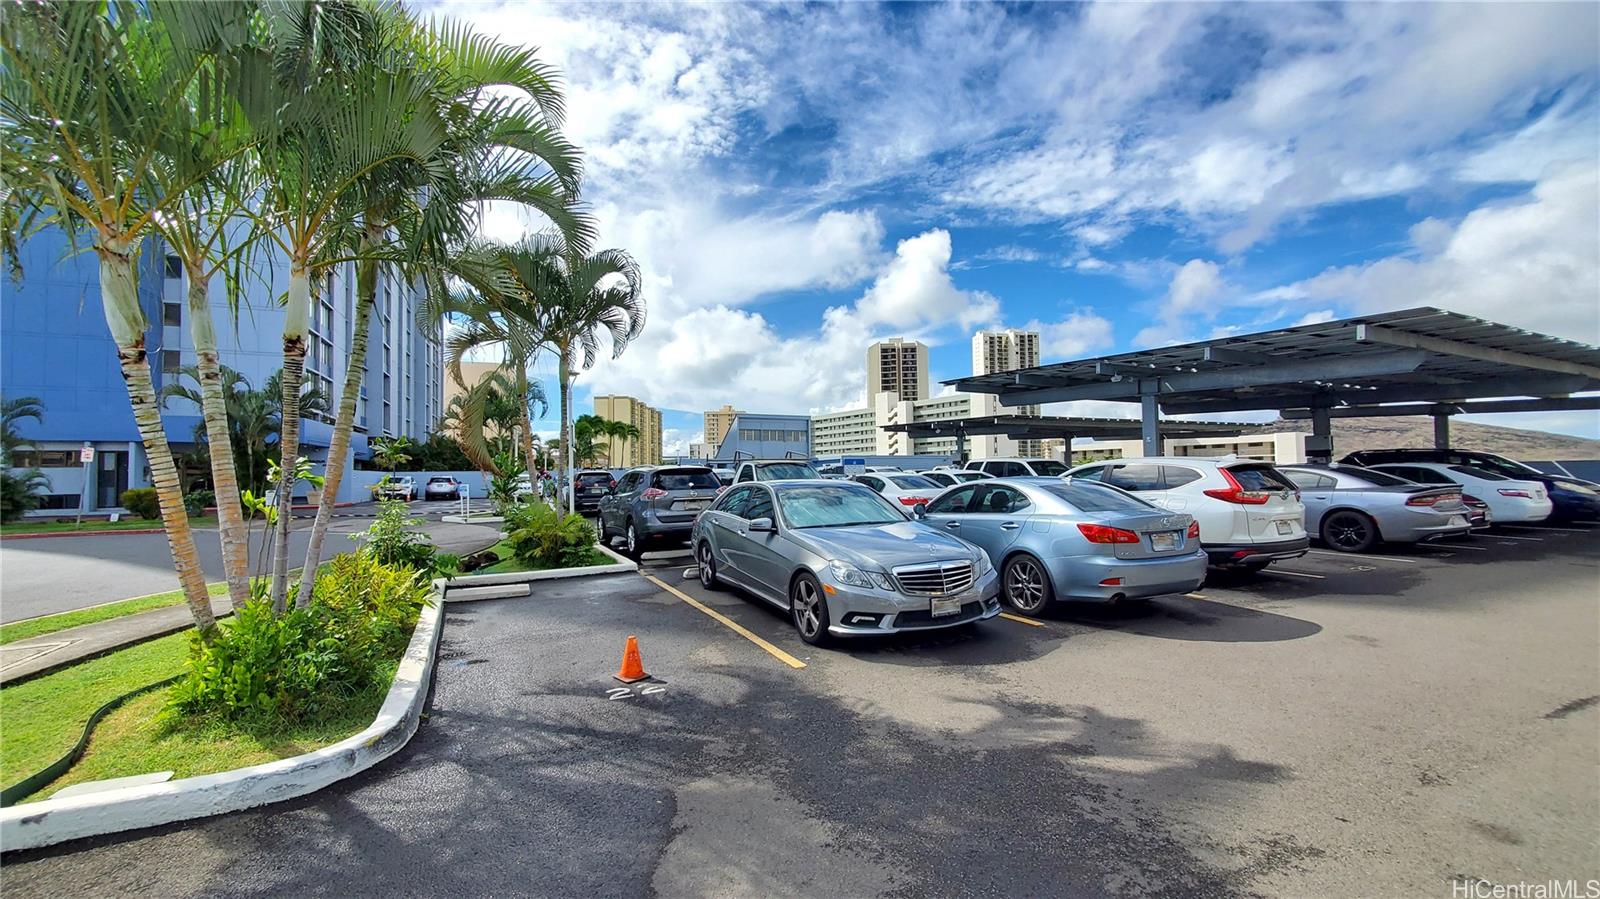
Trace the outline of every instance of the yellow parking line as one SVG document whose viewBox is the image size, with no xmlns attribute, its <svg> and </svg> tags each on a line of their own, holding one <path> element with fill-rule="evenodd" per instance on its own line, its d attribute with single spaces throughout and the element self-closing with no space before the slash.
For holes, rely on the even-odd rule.
<svg viewBox="0 0 1600 899">
<path fill-rule="evenodd" d="M 644 578 L 739 634 L 792 668 L 799 669 L 806 667 L 806 663 L 796 658 L 724 615 L 648 573 Z"/>
<path fill-rule="evenodd" d="M 1045 627 L 1043 623 L 1024 617 L 1019 616 L 1009 613 L 1002 612 L 998 617 L 1012 621 L 1036 627 Z"/>
</svg>

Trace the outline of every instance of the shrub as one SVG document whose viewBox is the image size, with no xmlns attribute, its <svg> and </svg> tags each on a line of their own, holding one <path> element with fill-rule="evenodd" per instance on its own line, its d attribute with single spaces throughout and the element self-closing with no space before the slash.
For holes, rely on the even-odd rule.
<svg viewBox="0 0 1600 899">
<path fill-rule="evenodd" d="M 152 487 L 126 489 L 119 498 L 122 507 L 144 519 L 150 520 L 159 519 L 161 515 L 158 495 L 156 489 Z"/>
<path fill-rule="evenodd" d="M 190 491 L 184 497 L 185 509 L 190 516 L 195 517 L 203 515 L 206 508 L 213 506 L 216 502 L 215 492 L 203 489 Z"/>
<path fill-rule="evenodd" d="M 531 503 L 506 510 L 504 527 L 515 557 L 523 563 L 549 568 L 579 566 L 587 561 L 595 542 L 593 526 L 579 514 L 563 515 L 544 503 Z"/>
<path fill-rule="evenodd" d="M 9 522 L 19 519 L 27 512 L 37 509 L 42 501 L 36 492 L 49 486 L 48 478 L 35 468 L 14 472 L 0 471 L 0 521 Z"/>
<path fill-rule="evenodd" d="M 350 538 L 357 541 L 381 564 L 406 568 L 428 577 L 440 574 L 453 574 L 460 561 L 454 556 L 438 554 L 426 536 L 410 529 L 421 520 L 409 518 L 406 504 L 398 500 L 380 501 L 379 513 L 365 534 L 352 534 Z"/>
<path fill-rule="evenodd" d="M 187 676 L 172 689 L 172 705 L 186 713 L 253 725 L 298 720 L 336 713 L 349 698 L 380 685 L 408 643 L 420 610 L 427 601 L 427 586 L 411 569 L 381 564 L 367 550 L 334 558 L 317 578 L 311 606 L 274 616 L 265 595 L 265 581 L 252 583 L 252 600 L 207 644 L 196 635 L 192 638 Z"/>
</svg>

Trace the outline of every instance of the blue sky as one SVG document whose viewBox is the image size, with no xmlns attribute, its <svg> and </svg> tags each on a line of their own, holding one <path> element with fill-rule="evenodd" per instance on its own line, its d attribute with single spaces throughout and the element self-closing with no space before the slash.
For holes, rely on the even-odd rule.
<svg viewBox="0 0 1600 899">
<path fill-rule="evenodd" d="M 753 411 L 805 413 L 862 403 L 865 343 L 882 336 L 914 336 L 929 343 L 935 380 L 969 374 L 971 332 L 990 325 L 1039 327 L 1047 362 L 1389 308 L 1430 304 L 1600 344 L 1600 8 L 1593 4 L 1240 4 L 948 5 L 534 4 L 438 6 L 505 40 L 533 44 L 566 74 L 570 135 L 586 152 L 587 198 L 602 223 L 602 244 L 632 251 L 643 267 L 651 320 L 640 341 L 580 378 L 577 409 L 587 412 L 593 391 L 630 393 L 665 409 L 669 449 L 698 435 L 701 411 L 728 403 Z M 1500 423 L 1600 436 L 1600 415 L 1502 416 Z M 485 223 L 488 234 L 509 239 L 539 224 L 498 208 Z M 1133 414 L 1098 403 L 1049 411 Z"/>
</svg>

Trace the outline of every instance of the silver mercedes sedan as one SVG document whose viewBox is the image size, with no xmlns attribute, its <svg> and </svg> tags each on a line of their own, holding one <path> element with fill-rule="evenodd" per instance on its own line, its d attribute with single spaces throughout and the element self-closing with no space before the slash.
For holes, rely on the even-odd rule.
<svg viewBox="0 0 1600 899">
<path fill-rule="evenodd" d="M 1005 601 L 1024 614 L 1037 615 L 1057 600 L 1112 602 L 1194 591 L 1204 580 L 1208 558 L 1200 543 L 1198 526 L 1191 516 L 1159 508 L 1119 488 L 1092 481 L 1037 477 L 1017 477 L 982 481 L 950 488 L 924 507 L 923 520 L 982 548 L 1001 572 Z"/>
<path fill-rule="evenodd" d="M 808 479 L 739 484 L 725 491 L 696 521 L 690 538 L 703 586 L 735 585 L 788 612 L 802 640 L 820 646 L 834 637 L 872 635 L 970 625 L 999 614 L 998 578 L 984 553 L 960 539 L 914 520 L 869 488 L 853 482 Z"/>
</svg>

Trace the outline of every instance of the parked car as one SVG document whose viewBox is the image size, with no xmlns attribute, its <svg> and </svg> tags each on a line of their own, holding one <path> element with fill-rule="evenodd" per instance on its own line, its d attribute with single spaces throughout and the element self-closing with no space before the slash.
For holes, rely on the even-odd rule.
<svg viewBox="0 0 1600 899">
<path fill-rule="evenodd" d="M 625 472 L 614 490 L 600 499 L 596 524 L 599 541 L 609 546 L 614 536 L 623 537 L 625 551 L 631 557 L 636 557 L 655 545 L 687 543 L 696 517 L 715 500 L 724 487 L 711 469 L 703 466 L 647 466 Z"/>
<path fill-rule="evenodd" d="M 1553 507 L 1550 519 L 1554 521 L 1587 521 L 1600 520 L 1600 484 L 1580 478 L 1550 474 L 1499 454 L 1477 451 L 1421 449 L 1379 449 L 1353 452 L 1344 458 L 1344 463 L 1366 466 L 1395 463 L 1401 464 L 1423 462 L 1465 466 L 1484 469 L 1514 480 L 1535 481 L 1543 485 Z"/>
<path fill-rule="evenodd" d="M 1479 498 L 1467 493 L 1463 493 L 1463 502 L 1468 511 L 1469 524 L 1473 530 L 1479 530 L 1491 527 L 1493 523 L 1493 515 L 1487 503 Z"/>
<path fill-rule="evenodd" d="M 732 484 L 735 476 L 735 469 L 719 467 L 711 469 L 714 475 L 718 478 L 720 483 L 725 486 Z"/>
<path fill-rule="evenodd" d="M 452 476 L 436 476 L 429 478 L 424 488 L 424 498 L 428 500 L 459 500 L 461 493 L 461 483 Z"/>
<path fill-rule="evenodd" d="M 924 523 L 911 520 L 900 509 L 862 484 L 820 479 L 744 483 L 730 488 L 695 522 L 692 539 L 700 581 L 710 589 L 727 582 L 787 611 L 802 640 L 818 646 L 835 637 L 870 635 L 967 625 L 999 615 L 998 578 L 984 551 Z"/>
<path fill-rule="evenodd" d="M 918 472 L 921 476 L 946 487 L 977 480 L 988 479 L 993 477 L 984 472 L 946 469 L 934 469 L 928 471 Z"/>
<path fill-rule="evenodd" d="M 1465 488 L 1488 504 L 1496 524 L 1545 521 L 1551 514 L 1554 505 L 1541 482 L 1529 480 L 1513 480 L 1488 469 L 1456 464 L 1416 462 L 1372 465 L 1371 469 L 1387 472 L 1417 483 Z"/>
<path fill-rule="evenodd" d="M 598 508 L 601 500 L 615 487 L 616 482 L 611 473 L 605 470 L 593 469 L 579 471 L 574 475 L 571 487 L 573 498 L 573 507 L 580 512 L 591 511 Z"/>
<path fill-rule="evenodd" d="M 896 473 L 866 474 L 854 476 L 851 480 L 863 484 L 889 499 L 905 506 L 914 506 L 925 503 L 939 495 L 944 486 L 919 474 Z"/>
<path fill-rule="evenodd" d="M 1309 540 L 1304 527 L 1304 511 L 1296 486 L 1270 464 L 1230 458 L 1151 457 L 1101 461 L 1077 467 L 1068 472 L 1068 478 L 1100 481 L 1130 492 L 1167 511 L 1191 514 L 1199 524 L 1200 539 L 1214 566 L 1257 571 L 1274 561 L 1298 557 L 1308 552 Z"/>
<path fill-rule="evenodd" d="M 780 460 L 748 460 L 740 462 L 737 467 L 734 483 L 742 483 L 754 481 L 768 481 L 784 479 L 821 479 L 821 475 L 806 461 L 790 459 Z"/>
<path fill-rule="evenodd" d="M 1416 543 L 1470 534 L 1469 513 L 1459 488 L 1418 484 L 1389 473 L 1351 465 L 1307 465 L 1279 466 L 1279 471 L 1300 487 L 1307 532 L 1318 536 L 1331 549 L 1348 552 L 1368 552 L 1381 542 Z"/>
<path fill-rule="evenodd" d="M 982 548 L 1001 573 L 1002 597 L 1019 612 L 1034 616 L 1044 611 L 1058 600 L 1112 602 L 1194 591 L 1204 580 L 1209 559 L 1200 542 L 1199 528 L 1192 515 L 1167 511 L 1127 492 L 1090 480 L 1065 480 L 1058 478 L 1015 478 L 960 485 L 945 492 L 926 506 L 923 520 Z"/>
<path fill-rule="evenodd" d="M 1067 472 L 1069 466 L 1052 459 L 1026 458 L 992 458 L 968 460 L 964 469 L 971 471 L 981 471 L 995 477 L 1058 476 Z"/>
<path fill-rule="evenodd" d="M 377 493 L 379 499 L 397 499 L 408 502 L 413 501 L 417 498 L 417 490 L 415 480 L 412 476 L 391 477 L 380 484 Z"/>
<path fill-rule="evenodd" d="M 872 473 L 881 474 L 901 472 L 903 469 L 896 466 L 867 466 L 863 469 L 865 473 Z"/>
</svg>

